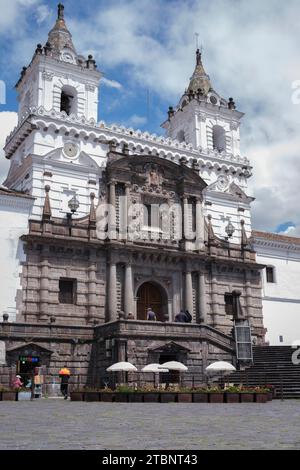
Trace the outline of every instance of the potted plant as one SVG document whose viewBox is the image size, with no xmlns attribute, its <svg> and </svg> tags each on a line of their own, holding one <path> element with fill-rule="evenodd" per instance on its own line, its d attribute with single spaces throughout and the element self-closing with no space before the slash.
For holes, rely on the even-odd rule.
<svg viewBox="0 0 300 470">
<path fill-rule="evenodd" d="M 71 401 L 84 401 L 84 391 L 79 389 L 73 390 L 75 391 L 70 392 L 70 397 Z"/>
<path fill-rule="evenodd" d="M 99 390 L 91 388 L 86 388 L 84 394 L 84 400 L 87 402 L 99 402 L 100 400 L 100 394 Z"/>
<path fill-rule="evenodd" d="M 240 401 L 240 387 L 236 386 L 229 386 L 231 387 L 227 387 L 225 391 L 225 402 L 228 403 L 239 403 Z"/>
<path fill-rule="evenodd" d="M 144 387 L 143 388 L 143 401 L 146 403 L 156 403 L 160 402 L 160 393 L 159 389 L 149 385 Z"/>
<path fill-rule="evenodd" d="M 133 392 L 133 390 L 130 386 L 126 385 L 118 385 L 116 389 L 115 396 L 115 401 L 118 402 L 128 402 L 128 394 Z"/>
<path fill-rule="evenodd" d="M 244 387 L 241 387 L 240 392 L 240 399 L 241 403 L 253 403 L 254 401 L 254 393 L 253 389 Z"/>
<path fill-rule="evenodd" d="M 11 389 L 4 387 L 2 387 L 1 393 L 2 397 L 2 401 L 17 401 L 18 395 L 18 391 L 15 389 Z"/>
<path fill-rule="evenodd" d="M 266 384 L 267 394 L 267 399 L 268 401 L 272 401 L 272 399 L 276 397 L 276 390 L 274 386 L 275 385 L 272 385 L 268 384 L 267 386 Z"/>
<path fill-rule="evenodd" d="M 193 402 L 196 403 L 208 403 L 209 401 L 207 387 L 201 388 L 203 387 L 196 389 L 193 390 Z"/>
<path fill-rule="evenodd" d="M 192 403 L 193 399 L 192 390 L 188 388 L 180 388 L 178 392 L 177 401 L 180 403 Z"/>
<path fill-rule="evenodd" d="M 224 401 L 224 391 L 218 387 L 211 387 L 207 389 L 209 398 L 209 403 L 223 403 Z"/>
<path fill-rule="evenodd" d="M 268 400 L 267 394 L 267 390 L 266 388 L 256 387 L 254 390 L 254 395 L 256 404 L 257 403 L 266 403 Z"/>
<path fill-rule="evenodd" d="M 103 402 L 108 402 L 110 403 L 115 401 L 115 394 L 113 390 L 111 388 L 105 387 L 105 389 L 102 389 L 100 392 L 100 401 Z"/>
</svg>

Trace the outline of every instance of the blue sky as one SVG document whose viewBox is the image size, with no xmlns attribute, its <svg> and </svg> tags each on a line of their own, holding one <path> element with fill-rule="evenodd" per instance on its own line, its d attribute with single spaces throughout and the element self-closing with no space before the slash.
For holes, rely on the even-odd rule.
<svg viewBox="0 0 300 470">
<path fill-rule="evenodd" d="M 297 192 L 300 167 L 300 107 L 297 90 L 300 86 L 300 65 L 299 54 L 300 34 L 300 2 L 296 0 L 285 2 L 278 0 L 177 0 L 65 0 L 65 17 L 78 52 L 85 55 L 92 53 L 105 77 L 100 89 L 99 119 L 160 133 L 160 124 L 165 119 L 168 106 L 176 104 L 188 82 L 194 68 L 195 32 L 199 32 L 199 41 L 204 46 L 203 61 L 215 89 L 226 98 L 233 96 L 240 110 L 246 113 L 243 123 L 241 137 L 242 154 L 249 157 L 255 169 L 250 188 L 256 199 L 253 208 L 253 224 L 256 228 L 290 233 L 300 235 L 300 218 Z M 0 24 L 0 79 L 5 81 L 7 88 L 7 105 L 0 105 L 0 145 L 13 126 L 17 106 L 14 85 L 23 66 L 28 64 L 38 42 L 45 43 L 48 32 L 55 22 L 57 2 L 42 0 L 0 0 L 1 13 Z M 4 174 L 8 167 L 1 154 L 0 173 Z M 150 107 L 146 106 L 148 93 L 150 98 Z"/>
</svg>

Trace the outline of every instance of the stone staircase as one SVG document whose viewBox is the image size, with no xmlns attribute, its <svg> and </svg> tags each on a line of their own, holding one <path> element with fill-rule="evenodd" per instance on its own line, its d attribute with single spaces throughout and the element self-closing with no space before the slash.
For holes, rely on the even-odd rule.
<svg viewBox="0 0 300 470">
<path fill-rule="evenodd" d="M 275 386 L 277 398 L 300 398 L 300 365 L 293 364 L 292 357 L 296 350 L 289 346 L 257 346 L 253 348 L 253 356 L 254 362 L 252 366 L 243 371 L 238 371 L 226 377 L 227 381 L 231 383 L 251 386 L 264 385 L 269 384 Z M 300 358 L 300 352 L 296 357 Z"/>
</svg>

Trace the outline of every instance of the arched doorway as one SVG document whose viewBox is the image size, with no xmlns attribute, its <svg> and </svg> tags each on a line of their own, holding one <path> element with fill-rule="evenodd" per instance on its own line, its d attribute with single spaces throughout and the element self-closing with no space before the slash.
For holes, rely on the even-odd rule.
<svg viewBox="0 0 300 470">
<path fill-rule="evenodd" d="M 161 287 L 154 283 L 150 282 L 146 282 L 139 287 L 137 294 L 137 320 L 147 320 L 147 309 L 150 308 L 156 313 L 157 321 L 165 322 L 167 320 L 168 310 L 168 302 L 167 297 L 165 293 Z"/>
</svg>

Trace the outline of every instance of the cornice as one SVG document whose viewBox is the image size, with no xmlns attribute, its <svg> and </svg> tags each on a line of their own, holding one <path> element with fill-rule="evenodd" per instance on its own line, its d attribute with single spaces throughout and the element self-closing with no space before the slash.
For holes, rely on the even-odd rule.
<svg viewBox="0 0 300 470">
<path fill-rule="evenodd" d="M 12 155 L 19 141 L 19 132 L 23 124 L 27 121 L 32 125 L 43 128 L 48 127 L 51 123 L 58 131 L 61 129 L 74 129 L 80 137 L 93 139 L 94 142 L 103 143 L 109 143 L 113 141 L 117 145 L 122 146 L 127 143 L 131 154 L 154 154 L 177 163 L 183 162 L 188 166 L 193 168 L 198 164 L 200 170 L 206 168 L 210 170 L 214 168 L 217 172 L 222 170 L 234 173 L 239 172 L 240 176 L 244 176 L 248 178 L 251 176 L 249 160 L 247 158 L 208 149 L 194 149 L 192 144 L 180 143 L 176 140 L 130 128 L 113 124 L 109 126 L 103 121 L 96 123 L 94 119 L 87 120 L 85 117 L 78 117 L 74 115 L 67 116 L 65 112 L 57 112 L 54 110 L 47 111 L 42 107 L 37 108 L 30 108 L 23 116 L 20 123 L 7 138 L 5 150 L 8 158 Z"/>
</svg>

